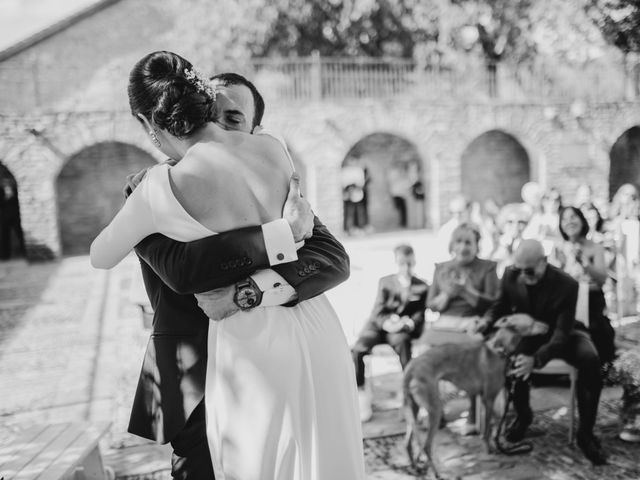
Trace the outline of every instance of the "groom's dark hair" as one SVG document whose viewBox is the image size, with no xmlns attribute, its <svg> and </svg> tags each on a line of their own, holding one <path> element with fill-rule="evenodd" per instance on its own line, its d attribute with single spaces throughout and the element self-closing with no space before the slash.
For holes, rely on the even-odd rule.
<svg viewBox="0 0 640 480">
<path fill-rule="evenodd" d="M 252 120 L 252 128 L 254 128 L 261 123 L 264 114 L 265 104 L 262 96 L 257 89 L 254 84 L 245 77 L 239 74 L 231 72 L 227 72 L 225 73 L 221 73 L 213 76 L 209 79 L 219 82 L 222 86 L 239 85 L 244 85 L 250 90 L 254 101 L 254 117 Z"/>
</svg>

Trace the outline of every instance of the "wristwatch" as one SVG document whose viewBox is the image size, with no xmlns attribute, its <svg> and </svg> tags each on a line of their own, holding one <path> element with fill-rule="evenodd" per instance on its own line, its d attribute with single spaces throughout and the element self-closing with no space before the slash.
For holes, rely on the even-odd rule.
<svg viewBox="0 0 640 480">
<path fill-rule="evenodd" d="M 260 305 L 262 299 L 263 293 L 255 282 L 251 277 L 247 277 L 247 278 L 236 283 L 236 288 L 233 300 L 236 305 L 242 310 L 249 310 Z"/>
</svg>

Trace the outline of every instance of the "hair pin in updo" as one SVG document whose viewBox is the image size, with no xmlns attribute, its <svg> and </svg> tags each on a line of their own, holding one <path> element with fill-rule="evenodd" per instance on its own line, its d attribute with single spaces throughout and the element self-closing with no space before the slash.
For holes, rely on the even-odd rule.
<svg viewBox="0 0 640 480">
<path fill-rule="evenodd" d="M 185 68 L 184 72 L 186 79 L 193 85 L 194 85 L 197 91 L 203 93 L 215 101 L 216 97 L 216 93 L 211 84 L 210 80 L 195 68 Z"/>
</svg>

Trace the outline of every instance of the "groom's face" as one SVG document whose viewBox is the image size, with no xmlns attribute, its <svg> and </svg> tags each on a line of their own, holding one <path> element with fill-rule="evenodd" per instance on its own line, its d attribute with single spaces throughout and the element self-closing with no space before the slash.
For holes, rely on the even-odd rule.
<svg viewBox="0 0 640 480">
<path fill-rule="evenodd" d="M 217 102 L 218 113 L 216 122 L 225 129 L 244 132 L 251 133 L 253 128 L 253 120 L 255 112 L 254 100 L 250 89 L 244 85 L 237 84 L 225 86 L 217 86 L 216 91 L 220 93 Z"/>
</svg>

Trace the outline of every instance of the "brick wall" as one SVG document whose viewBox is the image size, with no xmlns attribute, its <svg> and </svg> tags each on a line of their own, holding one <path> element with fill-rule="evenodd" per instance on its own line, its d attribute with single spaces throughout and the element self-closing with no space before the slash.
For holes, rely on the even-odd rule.
<svg viewBox="0 0 640 480">
<path fill-rule="evenodd" d="M 0 63 L 0 102 L 3 112 L 12 111 L 29 112 L 36 108 L 44 110 L 96 110 L 117 108 L 127 109 L 126 86 L 129 72 L 134 63 L 146 53 L 163 48 L 179 48 L 163 41 L 163 34 L 172 24 L 173 20 L 163 2 L 151 2 L 143 0 L 125 0 L 108 7 L 24 51 Z"/>
<path fill-rule="evenodd" d="M 69 159 L 56 180 L 56 199 L 58 212 L 62 255 L 88 254 L 90 243 L 101 230 L 106 226 L 123 204 L 122 189 L 125 177 L 142 169 L 155 164 L 154 159 L 135 146 L 113 142 L 96 144 L 83 150 Z"/>
</svg>

